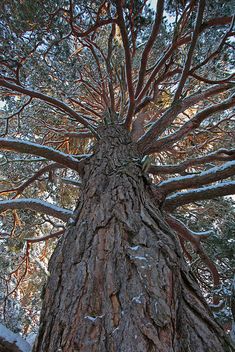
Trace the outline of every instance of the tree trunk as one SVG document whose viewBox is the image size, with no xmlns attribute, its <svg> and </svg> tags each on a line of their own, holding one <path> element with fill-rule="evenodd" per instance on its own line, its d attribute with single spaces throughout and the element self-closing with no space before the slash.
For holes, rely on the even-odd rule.
<svg viewBox="0 0 235 352">
<path fill-rule="evenodd" d="M 102 136 L 94 148 L 94 154 L 85 166 L 83 184 L 80 200 L 76 211 L 74 224 L 69 227 L 66 234 L 59 243 L 50 261 L 49 269 L 50 277 L 46 288 L 37 343 L 34 348 L 34 352 L 119 352 L 139 352 L 156 351 L 160 352 L 213 351 L 219 352 L 232 351 L 221 327 L 214 321 L 211 313 L 201 293 L 184 260 L 176 237 L 164 220 L 158 205 L 151 192 L 149 183 L 143 175 L 139 154 L 127 131 L 120 127 L 105 127 L 100 132 Z"/>
</svg>

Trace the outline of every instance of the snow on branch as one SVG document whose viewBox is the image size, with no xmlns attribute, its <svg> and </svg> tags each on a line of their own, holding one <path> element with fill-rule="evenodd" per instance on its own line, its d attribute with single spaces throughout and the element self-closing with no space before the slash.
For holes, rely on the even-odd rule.
<svg viewBox="0 0 235 352">
<path fill-rule="evenodd" d="M 20 209 L 25 210 L 27 209 L 45 214 L 60 219 L 65 222 L 70 218 L 73 212 L 67 209 L 61 208 L 57 206 L 47 202 L 37 199 L 26 198 L 22 198 L 20 199 L 15 199 L 0 201 L 0 213 L 10 209 Z"/>
<path fill-rule="evenodd" d="M 215 185 L 199 188 L 197 189 L 184 192 L 180 192 L 170 195 L 172 196 L 167 197 L 163 205 L 163 208 L 167 211 L 172 211 L 176 208 L 185 204 L 192 203 L 196 201 L 211 199 L 218 197 L 230 195 L 235 194 L 235 181 L 231 181 L 229 182 L 225 182 L 219 183 Z"/>
<path fill-rule="evenodd" d="M 171 178 L 167 180 L 160 183 L 157 187 L 160 191 L 166 195 L 177 190 L 188 188 L 195 188 L 203 185 L 221 180 L 235 175 L 235 160 L 233 161 L 229 161 L 220 166 L 216 166 L 200 173 L 201 174 L 197 174 L 185 176 Z"/>
<path fill-rule="evenodd" d="M 198 247 L 201 239 L 205 239 L 214 234 L 214 232 L 213 230 L 209 230 L 205 231 L 197 232 L 190 230 L 183 222 L 169 214 L 168 213 L 165 217 L 168 224 L 178 232 L 179 232 L 182 237 L 186 240 L 190 242 L 196 247 Z"/>
<path fill-rule="evenodd" d="M 5 325 L 0 324 L 0 351 L 3 352 L 31 352 L 31 345 L 19 335 L 13 332 L 4 326 Z"/>
<path fill-rule="evenodd" d="M 11 83 L 4 79 L 0 79 L 0 86 L 4 87 L 13 91 L 17 91 L 18 92 L 29 96 L 33 98 L 39 99 L 53 106 L 66 113 L 80 123 L 88 128 L 95 134 L 96 134 L 93 127 L 90 124 L 87 120 L 83 118 L 80 114 L 73 110 L 70 106 L 63 102 L 57 99 L 39 92 Z"/>
<path fill-rule="evenodd" d="M 16 152 L 21 153 L 31 154 L 43 157 L 50 160 L 57 162 L 60 164 L 79 172 L 81 165 L 75 158 L 62 152 L 49 147 L 38 144 L 31 142 L 10 138 L 4 139 L 6 138 L 0 138 L 0 150 L 4 150 Z"/>
<path fill-rule="evenodd" d="M 184 172 L 186 169 L 192 166 L 200 165 L 213 161 L 224 161 L 235 160 L 235 149 L 230 149 L 230 150 L 223 148 L 221 148 L 216 151 L 201 157 L 196 158 L 188 159 L 179 164 L 173 165 L 150 165 L 148 172 L 154 175 L 165 174 L 171 174 Z"/>
</svg>

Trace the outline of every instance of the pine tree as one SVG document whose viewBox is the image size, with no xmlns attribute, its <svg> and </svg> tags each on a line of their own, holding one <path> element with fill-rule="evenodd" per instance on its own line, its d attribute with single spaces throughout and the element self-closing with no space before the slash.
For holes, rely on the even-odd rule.
<svg viewBox="0 0 235 352">
<path fill-rule="evenodd" d="M 6 185 L 1 192 L 0 212 L 24 210 L 26 228 L 31 226 L 28 209 L 59 220 L 58 231 L 36 240 L 43 240 L 55 236 L 61 236 L 51 257 L 48 270 L 49 276 L 44 292 L 39 332 L 33 352 L 115 351 L 232 351 L 232 346 L 223 329 L 215 320 L 184 257 L 189 261 L 191 257 L 187 242 L 211 273 L 216 287 L 220 280 L 217 267 L 205 253 L 201 241 L 210 234 L 190 231 L 177 208 L 190 213 L 190 205 L 221 196 L 234 195 L 235 153 L 231 146 L 232 134 L 230 125 L 233 117 L 232 109 L 235 104 L 231 66 L 233 45 L 232 40 L 234 19 L 231 15 L 231 3 L 227 2 L 221 11 L 220 2 L 205 1 L 175 2 L 159 0 L 155 11 L 144 1 L 55 1 L 32 2 L 28 0 L 20 2 L 5 1 L 2 5 L 1 27 L 3 35 L 0 85 L 2 92 L 4 114 L 0 147 L 4 152 L 3 178 L 12 176 L 10 169 L 23 178 L 23 183 L 14 187 Z M 53 185 L 51 191 L 32 187 L 33 183 L 46 174 Z M 77 191 L 67 197 L 62 182 L 73 184 Z M 28 239 L 24 263 L 27 271 L 29 265 L 29 247 L 35 239 Z M 15 165 L 27 162 L 25 173 Z M 19 160 L 19 154 L 34 155 L 29 159 Z M 72 211 L 73 200 L 77 195 L 76 206 Z M 45 201 L 47 196 L 53 203 Z"/>
</svg>

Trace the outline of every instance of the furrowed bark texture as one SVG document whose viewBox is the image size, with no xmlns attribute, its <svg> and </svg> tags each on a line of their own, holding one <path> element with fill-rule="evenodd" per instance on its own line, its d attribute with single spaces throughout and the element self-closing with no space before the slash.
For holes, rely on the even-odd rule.
<svg viewBox="0 0 235 352">
<path fill-rule="evenodd" d="M 82 192 L 75 216 L 75 223 L 68 228 L 66 235 L 57 246 L 49 265 L 50 277 L 46 288 L 38 340 L 33 352 L 132 352 L 154 352 L 212 351 L 222 352 L 231 350 L 222 329 L 213 319 L 210 311 L 184 261 L 175 235 L 166 224 L 156 202 L 154 202 L 149 186 L 142 172 L 139 155 L 126 130 L 120 127 L 109 126 L 100 131 L 102 137 L 97 143 L 94 149 L 94 154 L 86 164 Z"/>
</svg>

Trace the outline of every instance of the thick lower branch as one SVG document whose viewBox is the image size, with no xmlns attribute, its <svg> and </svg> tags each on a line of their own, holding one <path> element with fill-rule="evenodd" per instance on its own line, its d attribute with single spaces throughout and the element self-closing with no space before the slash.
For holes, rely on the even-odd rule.
<svg viewBox="0 0 235 352">
<path fill-rule="evenodd" d="M 32 142 L 28 142 L 11 138 L 5 139 L 0 137 L 0 150 L 12 151 L 14 152 L 30 154 L 37 155 L 56 162 L 67 167 L 79 172 L 79 168 L 81 170 L 82 163 L 78 161 L 73 157 L 62 152 L 49 147 L 38 144 Z"/>
<path fill-rule="evenodd" d="M 199 174 L 190 175 L 186 176 L 171 178 L 167 180 L 162 182 L 157 186 L 160 191 L 166 195 L 177 190 L 189 188 L 196 188 L 200 186 L 215 182 L 235 175 L 235 161 L 230 161 L 222 165 L 213 167 L 206 171 L 202 172 Z"/>
<path fill-rule="evenodd" d="M 70 218 L 73 212 L 67 209 L 64 209 L 57 206 L 44 201 L 37 199 L 23 198 L 21 199 L 16 199 L 12 200 L 0 201 L 0 213 L 5 211 L 8 210 L 19 209 L 26 210 L 26 209 L 42 213 L 53 217 L 58 218 L 65 222 Z"/>
<path fill-rule="evenodd" d="M 0 351 L 3 352 L 31 352 L 31 347 L 27 341 L 23 339 L 20 335 L 14 333 L 3 325 L 1 323 L 0 326 Z"/>
<path fill-rule="evenodd" d="M 171 211 L 180 206 L 197 201 L 211 199 L 218 197 L 230 195 L 235 194 L 235 181 L 230 181 L 228 182 L 220 183 L 216 185 L 205 187 L 200 188 L 193 190 L 192 190 L 185 192 L 180 192 L 167 197 L 163 205 L 163 208 L 168 211 Z"/>
</svg>

